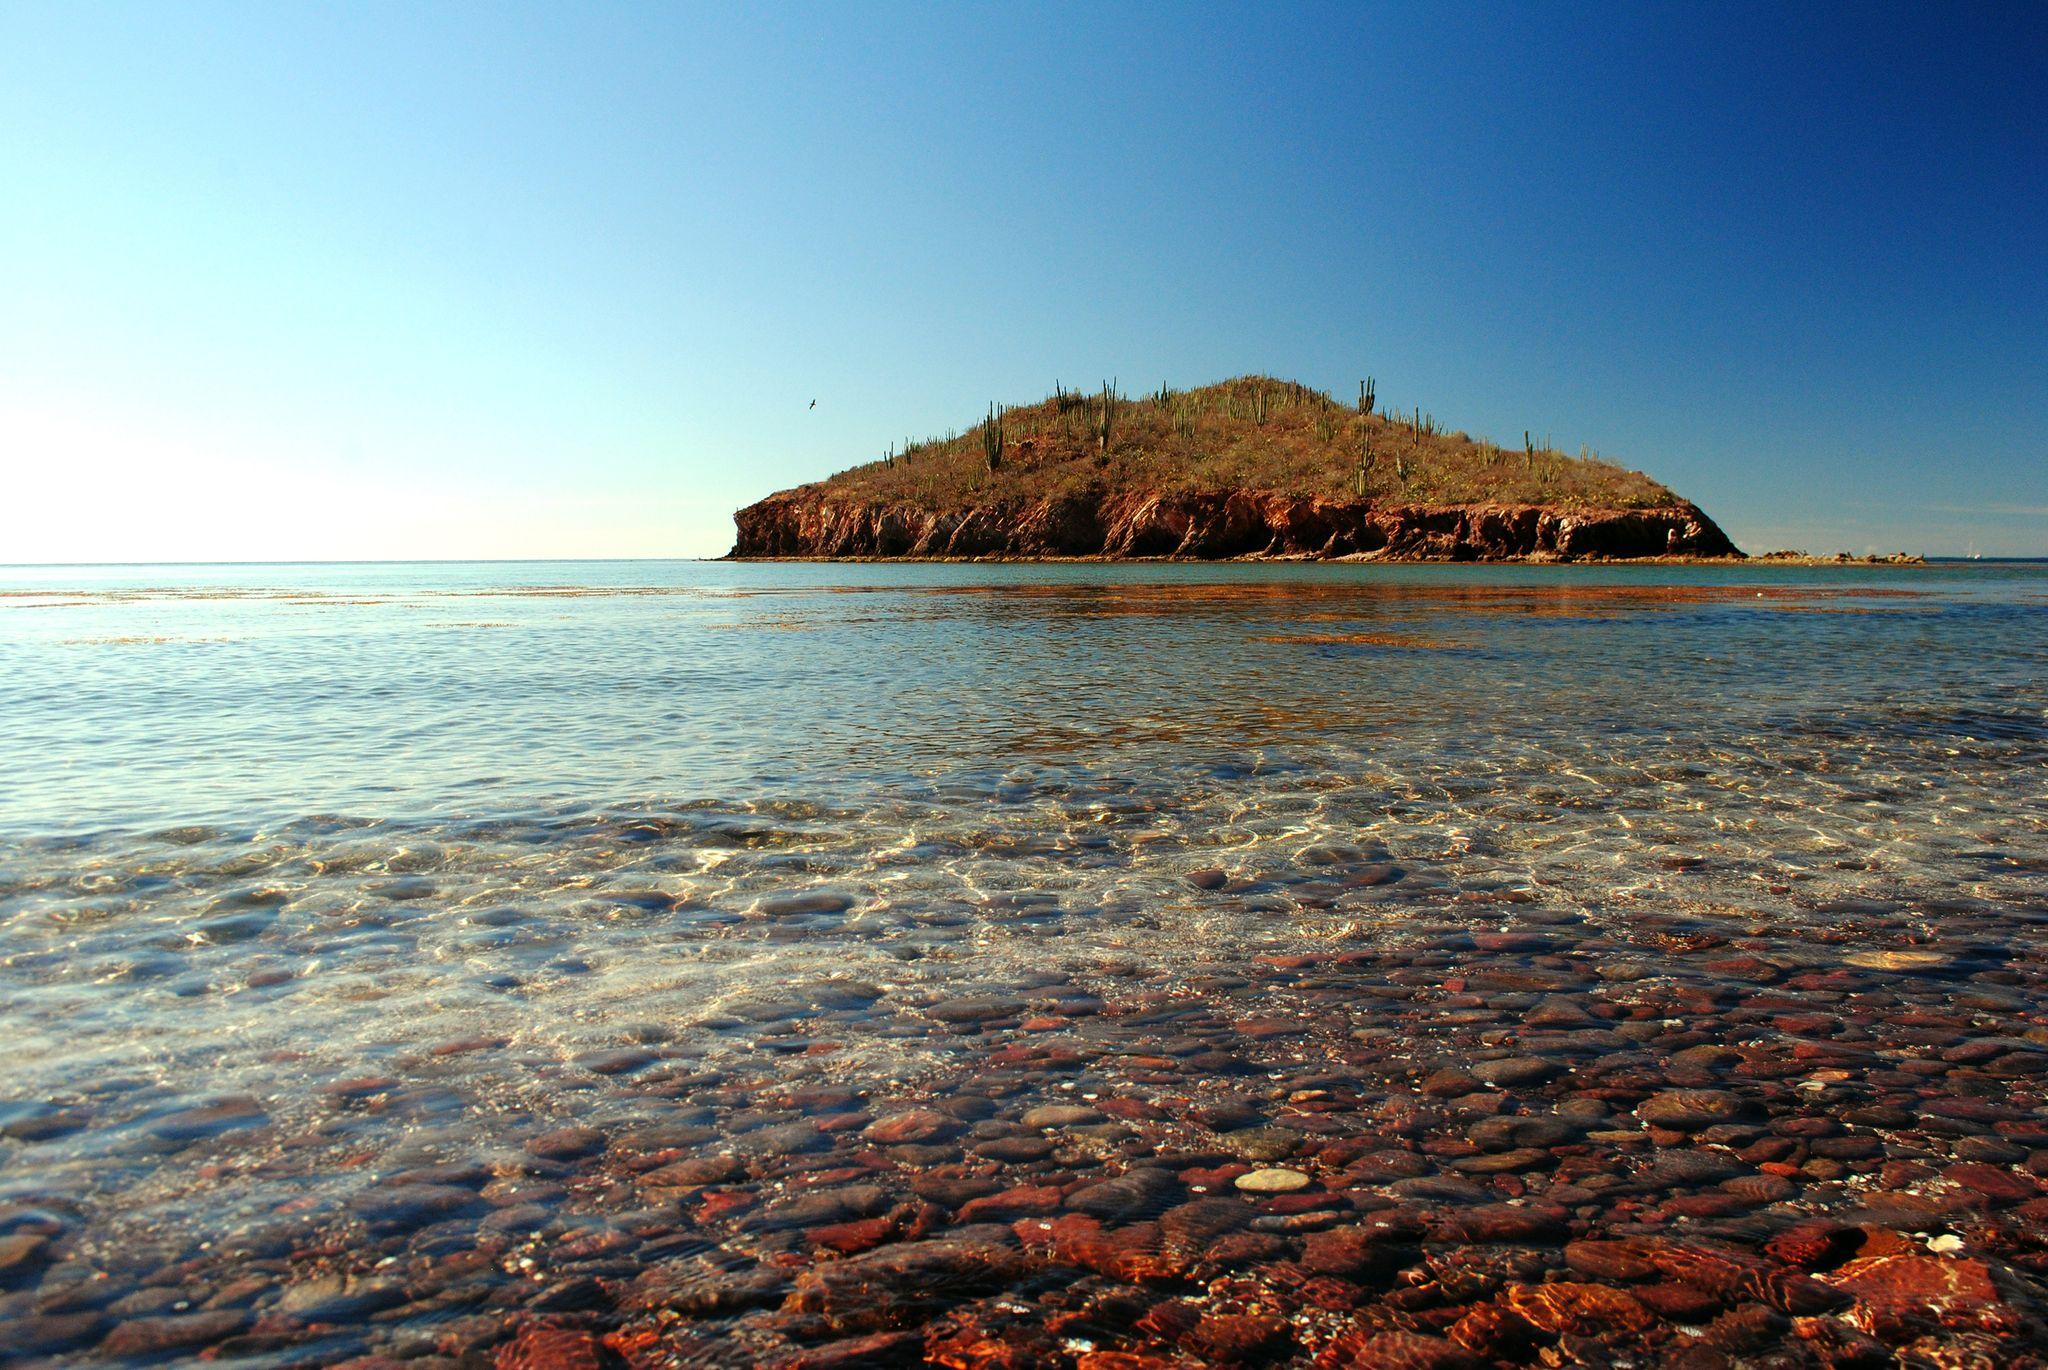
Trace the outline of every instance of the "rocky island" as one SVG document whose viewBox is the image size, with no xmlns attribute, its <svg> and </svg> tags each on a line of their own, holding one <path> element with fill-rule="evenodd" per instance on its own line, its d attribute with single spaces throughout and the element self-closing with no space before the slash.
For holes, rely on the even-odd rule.
<svg viewBox="0 0 2048 1370">
<path fill-rule="evenodd" d="M 1297 383 L 1253 376 L 1191 390 L 1126 397 L 1109 384 L 1092 394 L 1064 389 L 1035 404 L 991 408 L 982 422 L 965 431 L 903 444 L 829 479 L 782 491 L 737 512 L 733 558 L 1262 558 L 1487 561 L 1570 561 L 1660 558 L 1738 558 L 1743 555 L 1703 511 L 1653 479 L 1585 452 L 1571 457 L 1526 434 L 1518 447 L 1444 430 L 1430 414 L 1381 412 L 1370 381 L 1353 404 Z"/>
</svg>

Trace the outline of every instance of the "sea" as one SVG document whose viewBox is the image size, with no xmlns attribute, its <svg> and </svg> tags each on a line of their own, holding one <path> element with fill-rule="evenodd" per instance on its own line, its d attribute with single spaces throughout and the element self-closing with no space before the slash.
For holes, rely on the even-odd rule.
<svg viewBox="0 0 2048 1370">
<path fill-rule="evenodd" d="M 0 567 L 0 1353 L 136 1365 L 201 1354 L 226 1364 L 750 1364 L 1387 1364 L 1416 1346 L 1482 1364 L 1733 1347 L 1744 1316 L 1795 1356 L 1861 1341 L 1959 1355 L 2036 1345 L 2048 1226 L 2048 565 L 1403 566 L 1356 564 L 858 564 L 600 561 Z M 1924 1313 L 1885 1295 L 1866 1263 L 1903 1252 L 1992 1311 Z M 1684 1278 L 1673 1244 L 1797 1285 Z M 1636 1242 L 1637 1265 L 1584 1251 Z"/>
</svg>

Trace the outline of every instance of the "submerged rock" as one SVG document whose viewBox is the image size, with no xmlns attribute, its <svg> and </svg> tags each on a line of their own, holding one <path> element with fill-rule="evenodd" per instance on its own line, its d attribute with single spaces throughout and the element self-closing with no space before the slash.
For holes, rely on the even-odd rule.
<svg viewBox="0 0 2048 1370">
<path fill-rule="evenodd" d="M 1004 1287 L 1022 1272 L 1017 1252 L 989 1242 L 955 1239 L 937 1239 L 903 1244 L 817 1266 L 800 1276 L 786 1303 L 790 1311 L 815 1315 L 838 1330 L 873 1330 L 919 1321 L 942 1309 L 976 1295 Z"/>
</svg>

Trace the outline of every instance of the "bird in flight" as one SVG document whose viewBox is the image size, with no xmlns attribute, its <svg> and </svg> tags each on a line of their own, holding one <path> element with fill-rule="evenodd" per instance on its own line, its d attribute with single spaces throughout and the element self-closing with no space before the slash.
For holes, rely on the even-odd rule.
<svg viewBox="0 0 2048 1370">
<path fill-rule="evenodd" d="M 813 399 L 810 403 L 809 408 L 814 410 L 817 403 L 816 399 Z"/>
</svg>

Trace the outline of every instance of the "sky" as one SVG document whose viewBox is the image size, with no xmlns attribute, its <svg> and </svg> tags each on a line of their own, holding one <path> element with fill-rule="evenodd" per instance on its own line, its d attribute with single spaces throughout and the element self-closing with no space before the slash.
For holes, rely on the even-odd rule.
<svg viewBox="0 0 2048 1370">
<path fill-rule="evenodd" d="M 1530 429 L 1572 452 L 1584 443 L 1693 497 L 1746 548 L 2048 556 L 2048 6 L 1643 4 L 1241 6 L 49 3 L 0 3 L 0 562 L 716 555 L 729 548 L 735 507 L 1066 384 L 1187 387 L 1258 371 L 1352 395 L 1368 373 L 1383 400 L 1504 441 Z"/>
</svg>

